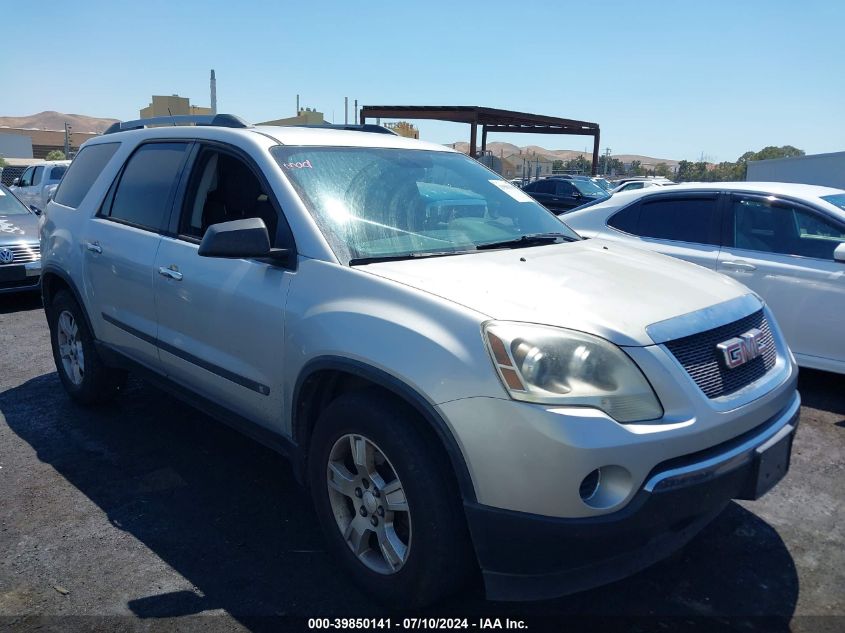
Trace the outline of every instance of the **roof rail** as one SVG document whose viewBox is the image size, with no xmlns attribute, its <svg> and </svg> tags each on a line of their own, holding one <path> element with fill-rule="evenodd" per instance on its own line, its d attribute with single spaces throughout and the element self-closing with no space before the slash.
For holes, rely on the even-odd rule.
<svg viewBox="0 0 845 633">
<path fill-rule="evenodd" d="M 345 124 L 319 123 L 317 124 L 304 124 L 292 125 L 288 127 L 318 128 L 356 131 L 385 134 L 398 135 L 395 131 L 389 129 L 381 125 L 371 124 Z"/>
<path fill-rule="evenodd" d="M 234 115 L 228 114 L 218 114 L 214 115 L 179 115 L 155 117 L 115 123 L 105 130 L 104 135 L 123 131 L 141 129 L 155 125 L 186 125 L 209 126 L 236 128 L 252 127 L 242 119 Z"/>
</svg>

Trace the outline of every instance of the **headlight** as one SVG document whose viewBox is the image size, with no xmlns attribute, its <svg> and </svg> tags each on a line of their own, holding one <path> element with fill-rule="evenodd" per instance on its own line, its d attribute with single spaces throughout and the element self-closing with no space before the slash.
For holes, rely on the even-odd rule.
<svg viewBox="0 0 845 633">
<path fill-rule="evenodd" d="M 571 330 L 515 322 L 490 322 L 484 325 L 484 336 L 498 373 L 512 398 L 529 402 L 567 406 L 586 406 L 600 409 L 619 422 L 630 422 L 650 420 L 662 417 L 663 411 L 650 385 L 634 362 L 618 347 L 600 338 Z"/>
</svg>

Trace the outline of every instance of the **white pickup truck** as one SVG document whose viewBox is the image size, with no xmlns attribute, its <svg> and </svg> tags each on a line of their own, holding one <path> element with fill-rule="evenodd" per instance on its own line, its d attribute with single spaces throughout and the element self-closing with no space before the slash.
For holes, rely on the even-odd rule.
<svg viewBox="0 0 845 633">
<path fill-rule="evenodd" d="M 63 161 L 49 161 L 28 167 L 20 177 L 15 179 L 10 189 L 22 201 L 27 205 L 34 207 L 40 212 L 45 208 L 52 192 L 54 192 L 71 162 L 63 159 Z"/>
</svg>

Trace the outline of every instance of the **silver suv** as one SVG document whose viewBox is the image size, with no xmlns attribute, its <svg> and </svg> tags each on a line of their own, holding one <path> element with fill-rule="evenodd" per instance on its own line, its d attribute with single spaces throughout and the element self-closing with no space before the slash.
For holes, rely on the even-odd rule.
<svg viewBox="0 0 845 633">
<path fill-rule="evenodd" d="M 126 122 L 83 145 L 41 220 L 44 301 L 59 377 L 72 399 L 87 405 L 117 394 L 130 370 L 289 456 L 311 497 L 330 552 L 364 587 L 388 602 L 422 606 L 463 587 L 480 568 L 489 598 L 538 599 L 578 591 L 634 573 L 682 546 L 733 499 L 756 499 L 786 473 L 799 411 L 795 363 L 767 307 L 744 286 L 698 266 L 597 239 L 584 240 L 526 194 L 475 161 L 448 148 L 375 131 L 248 126 L 233 116 L 182 120 L 195 126 L 143 127 L 174 119 Z"/>
</svg>

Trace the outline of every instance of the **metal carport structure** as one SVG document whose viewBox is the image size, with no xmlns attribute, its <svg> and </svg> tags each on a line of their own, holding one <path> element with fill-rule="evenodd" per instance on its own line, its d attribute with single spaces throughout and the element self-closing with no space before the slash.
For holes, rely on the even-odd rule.
<svg viewBox="0 0 845 633">
<path fill-rule="evenodd" d="M 360 113 L 360 124 L 365 124 L 368 119 L 427 119 L 470 124 L 470 156 L 476 157 L 478 153 L 477 141 L 478 127 L 481 126 L 481 154 L 486 151 L 488 132 L 499 132 L 593 136 L 592 175 L 597 174 L 600 140 L 600 129 L 597 123 L 477 106 L 362 106 Z"/>
</svg>

